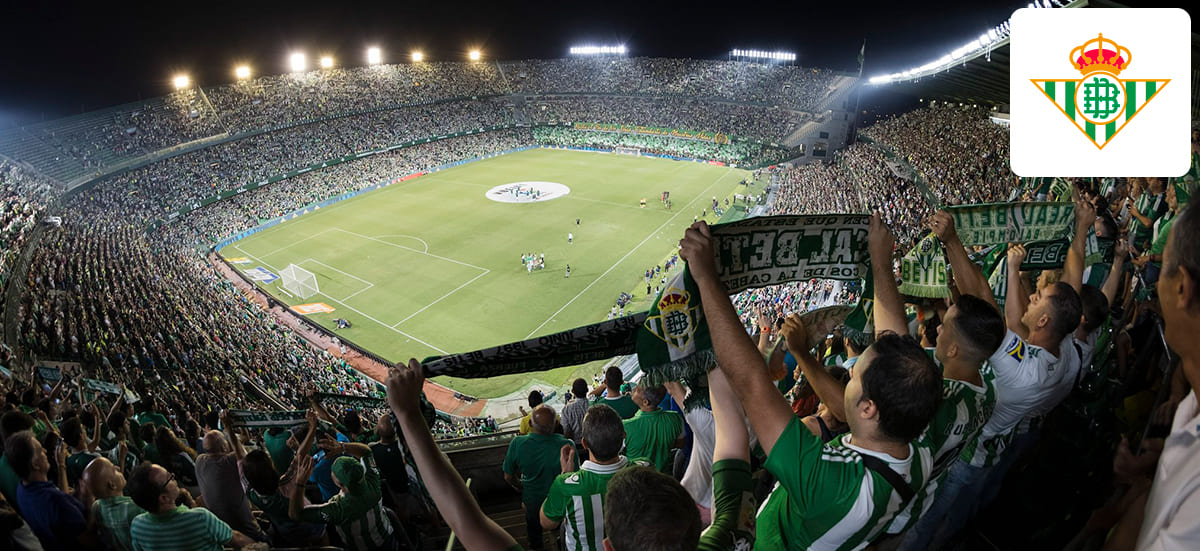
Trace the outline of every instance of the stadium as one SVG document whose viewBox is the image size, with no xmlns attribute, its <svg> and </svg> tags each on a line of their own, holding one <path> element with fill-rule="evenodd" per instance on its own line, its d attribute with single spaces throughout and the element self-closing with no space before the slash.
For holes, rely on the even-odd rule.
<svg viewBox="0 0 1200 551">
<path fill-rule="evenodd" d="M 1148 177 L 1013 173 L 1012 11 L 1102 14 L 1151 12 L 1103 0 L 1042 0 L 1025 5 L 964 7 L 916 51 L 890 46 L 917 33 L 875 20 L 865 40 L 809 38 L 839 44 L 837 57 L 740 43 L 639 50 L 636 41 L 586 42 L 555 52 L 535 38 L 509 58 L 498 41 L 453 52 L 370 44 L 351 55 L 293 47 L 272 65 L 231 60 L 233 70 L 171 67 L 151 98 L 110 102 L 67 116 L 0 120 L 0 278 L 3 295 L 0 542 L 13 549 L 1053 549 L 1198 549 L 1193 422 L 1200 370 L 1196 212 L 1187 205 L 1200 177 L 1200 109 L 1194 60 L 1186 78 L 1141 84 L 1141 109 L 1187 98 L 1190 145 L 1188 172 Z M 1093 62 L 1116 74 L 1133 63 L 1120 35 L 1081 36 L 1077 70 Z M 1080 112 L 1077 126 L 1098 148 L 1116 132 Z M 852 14 L 840 12 L 824 33 L 853 34 Z M 1187 24 L 1191 59 L 1200 43 Z M 1142 112 L 1130 100 L 1121 122 Z"/>
</svg>

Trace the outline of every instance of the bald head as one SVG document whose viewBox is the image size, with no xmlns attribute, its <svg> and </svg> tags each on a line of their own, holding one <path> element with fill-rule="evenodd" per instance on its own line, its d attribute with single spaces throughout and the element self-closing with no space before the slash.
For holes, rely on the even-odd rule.
<svg viewBox="0 0 1200 551">
<path fill-rule="evenodd" d="M 203 438 L 204 453 L 220 454 L 227 453 L 228 449 L 224 434 L 216 430 L 211 430 L 206 433 Z"/>
<path fill-rule="evenodd" d="M 555 423 L 555 412 L 553 408 L 545 405 L 540 405 L 531 413 L 531 427 L 533 432 L 540 434 L 550 434 L 553 432 Z"/>
<path fill-rule="evenodd" d="M 85 469 L 82 476 L 82 484 L 86 485 L 94 497 L 99 498 L 111 497 L 121 495 L 125 486 L 125 478 L 112 462 L 103 457 L 98 457 L 90 462 Z"/>
</svg>

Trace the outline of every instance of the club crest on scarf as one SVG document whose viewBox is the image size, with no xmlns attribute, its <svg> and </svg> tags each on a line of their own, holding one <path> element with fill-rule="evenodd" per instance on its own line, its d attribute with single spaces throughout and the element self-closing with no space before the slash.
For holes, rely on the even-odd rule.
<svg viewBox="0 0 1200 551">
<path fill-rule="evenodd" d="M 688 348 L 699 323 L 701 314 L 698 307 L 691 305 L 691 297 L 687 290 L 675 287 L 671 287 L 663 292 L 657 303 L 659 313 L 650 315 L 646 321 L 646 327 L 653 334 L 673 348 L 681 351 Z"/>
</svg>

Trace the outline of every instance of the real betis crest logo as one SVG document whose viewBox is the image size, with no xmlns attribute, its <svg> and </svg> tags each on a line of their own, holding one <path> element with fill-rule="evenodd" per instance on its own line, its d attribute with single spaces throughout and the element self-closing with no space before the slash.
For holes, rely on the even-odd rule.
<svg viewBox="0 0 1200 551">
<path fill-rule="evenodd" d="M 686 290 L 673 287 L 663 293 L 659 300 L 657 315 L 652 311 L 645 325 L 653 334 L 673 348 L 682 350 L 689 347 L 699 322 L 699 315 L 698 308 L 690 304 L 690 295 Z"/>
<path fill-rule="evenodd" d="M 1112 140 L 1171 79 L 1119 79 L 1118 75 L 1128 67 L 1132 59 L 1131 51 L 1100 34 L 1071 51 L 1069 57 L 1070 64 L 1083 75 L 1081 79 L 1030 79 L 1050 101 L 1056 104 L 1066 117 L 1101 150 Z"/>
</svg>

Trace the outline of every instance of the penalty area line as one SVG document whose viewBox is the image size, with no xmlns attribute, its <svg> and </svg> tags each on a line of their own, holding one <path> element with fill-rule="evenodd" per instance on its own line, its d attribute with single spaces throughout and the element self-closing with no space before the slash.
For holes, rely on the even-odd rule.
<svg viewBox="0 0 1200 551">
<path fill-rule="evenodd" d="M 367 319 L 376 323 L 391 331 L 408 338 L 442 354 L 448 354 L 448 352 L 418 338 L 412 335 L 394 328 L 368 314 L 348 305 L 341 301 L 318 291 L 318 294 L 340 305 L 345 308 L 361 315 Z M 264 265 L 278 272 L 278 268 L 256 257 L 245 251 L 236 245 L 230 245 L 234 248 L 251 258 L 257 260 Z"/>
</svg>

